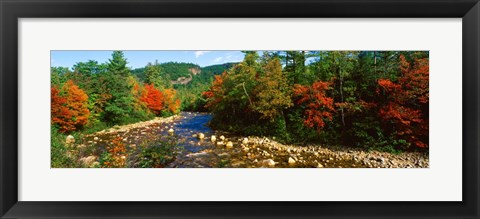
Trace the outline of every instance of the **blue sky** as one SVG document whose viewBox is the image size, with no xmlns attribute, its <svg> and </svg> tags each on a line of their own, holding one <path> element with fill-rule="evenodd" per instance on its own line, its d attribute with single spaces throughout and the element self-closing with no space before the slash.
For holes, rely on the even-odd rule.
<svg viewBox="0 0 480 219">
<path fill-rule="evenodd" d="M 244 54 L 239 51 L 123 51 L 128 63 L 127 66 L 132 68 L 137 68 L 146 66 L 148 62 L 153 62 L 156 60 L 161 63 L 173 61 L 174 62 L 185 62 L 197 64 L 202 67 L 216 64 L 220 64 L 230 62 L 239 62 L 243 60 Z M 85 62 L 89 60 L 94 60 L 100 63 L 106 63 L 111 57 L 112 51 L 51 51 L 51 67 L 66 67 L 71 68 L 78 62 Z"/>
</svg>

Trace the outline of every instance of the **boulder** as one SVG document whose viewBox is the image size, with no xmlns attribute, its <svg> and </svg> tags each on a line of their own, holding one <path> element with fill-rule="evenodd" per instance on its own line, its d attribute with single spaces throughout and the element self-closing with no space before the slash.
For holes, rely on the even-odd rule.
<svg viewBox="0 0 480 219">
<path fill-rule="evenodd" d="M 232 148 L 233 146 L 233 142 L 229 141 L 226 143 L 226 147 L 228 148 Z"/>
<path fill-rule="evenodd" d="M 217 147 L 218 146 L 220 146 L 224 145 L 224 142 L 223 141 L 220 141 L 216 142 Z"/>
<path fill-rule="evenodd" d="M 206 136 L 202 133 L 199 133 L 198 136 L 199 139 L 204 139 L 205 137 Z"/>
<path fill-rule="evenodd" d="M 173 134 L 174 132 L 174 131 L 171 127 L 168 131 L 168 133 Z"/>
<path fill-rule="evenodd" d="M 98 141 L 100 139 L 98 137 L 94 137 L 94 141 Z"/>
<path fill-rule="evenodd" d="M 290 164 L 294 164 L 297 162 L 291 157 L 289 157 L 288 162 Z"/>
<path fill-rule="evenodd" d="M 269 167 L 275 166 L 275 162 L 271 159 L 266 159 L 268 160 L 264 160 L 262 161 L 264 165 L 271 166 Z"/>
<path fill-rule="evenodd" d="M 71 144 L 75 142 L 75 138 L 71 135 L 68 135 L 66 138 L 66 142 L 64 143 L 68 144 Z"/>
<path fill-rule="evenodd" d="M 211 136 L 211 141 L 214 142 L 216 141 L 216 136 L 214 135 Z"/>
<path fill-rule="evenodd" d="M 222 134 L 219 139 L 222 141 L 226 140 L 225 139 L 225 138 Z"/>
<path fill-rule="evenodd" d="M 248 145 L 248 138 L 243 138 L 242 143 L 246 145 L 247 143 Z"/>
</svg>

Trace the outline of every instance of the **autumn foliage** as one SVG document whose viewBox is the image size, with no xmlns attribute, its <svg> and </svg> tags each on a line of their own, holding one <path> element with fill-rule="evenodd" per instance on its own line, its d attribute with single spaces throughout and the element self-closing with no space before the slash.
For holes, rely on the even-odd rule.
<svg viewBox="0 0 480 219">
<path fill-rule="evenodd" d="M 70 80 L 69 79 L 62 87 L 60 92 L 56 87 L 51 87 L 51 118 L 52 124 L 57 125 L 61 132 L 68 132 L 73 131 L 87 124 L 90 113 L 88 109 L 88 98 L 87 94 Z"/>
<path fill-rule="evenodd" d="M 297 84 L 294 87 L 294 95 L 296 98 L 295 104 L 300 105 L 304 105 L 305 107 L 304 113 L 305 117 L 304 124 L 308 127 L 315 128 L 319 133 L 325 125 L 325 120 L 333 120 L 333 114 L 335 110 L 333 106 L 333 99 L 326 96 L 326 91 L 330 89 L 330 82 L 315 81 L 311 86 L 305 86 Z"/>
<path fill-rule="evenodd" d="M 168 112 L 175 114 L 176 112 L 177 114 L 180 109 L 181 101 L 176 96 L 176 91 L 173 89 L 166 89 L 163 91 L 164 99 L 164 105 L 166 110 L 168 110 Z"/>
<path fill-rule="evenodd" d="M 228 77 L 226 72 L 225 72 L 221 75 L 216 75 L 214 76 L 215 78 L 210 89 L 202 94 L 207 100 L 207 105 L 206 103 L 205 108 L 211 108 L 218 105 L 223 99 L 224 93 L 224 91 L 222 87 L 223 85 L 224 78 Z"/>
<path fill-rule="evenodd" d="M 140 100 L 144 102 L 151 111 L 158 115 L 159 115 L 164 106 L 164 97 L 163 93 L 152 84 L 145 84 L 145 89 L 140 98 Z"/>
<path fill-rule="evenodd" d="M 400 56 L 400 68 L 401 74 L 397 82 L 393 82 L 388 79 L 378 79 L 379 89 L 376 91 L 380 94 L 384 92 L 387 100 L 383 106 L 379 111 L 379 115 L 384 121 L 392 124 L 398 136 L 405 139 L 412 144 L 422 148 L 428 147 L 428 101 L 429 97 L 428 84 L 429 71 L 428 60 L 424 59 L 416 60 L 413 66 L 406 60 L 404 56 Z"/>
</svg>

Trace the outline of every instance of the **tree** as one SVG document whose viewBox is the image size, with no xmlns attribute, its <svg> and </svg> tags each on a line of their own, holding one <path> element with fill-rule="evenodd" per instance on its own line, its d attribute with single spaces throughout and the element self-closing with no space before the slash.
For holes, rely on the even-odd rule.
<svg viewBox="0 0 480 219">
<path fill-rule="evenodd" d="M 282 67 L 279 58 L 274 58 L 269 60 L 268 60 L 264 67 L 264 73 L 258 77 L 258 87 L 257 85 L 254 92 L 256 95 L 255 101 L 253 105 L 254 110 L 261 114 L 261 118 L 264 119 L 273 120 L 279 116 L 283 114 L 283 110 L 293 105 L 291 98 L 290 90 L 288 86 L 287 79 L 282 72 Z"/>
<path fill-rule="evenodd" d="M 145 89 L 141 97 L 140 96 L 140 100 L 144 102 L 149 109 L 157 115 L 160 115 L 161 109 L 162 111 L 164 107 L 163 103 L 164 99 L 164 97 L 163 93 L 159 90 L 152 84 L 145 84 Z"/>
<path fill-rule="evenodd" d="M 51 87 L 51 121 L 52 125 L 54 125 L 58 126 L 60 132 L 66 132 L 70 130 L 71 126 L 70 122 L 72 119 L 72 115 L 69 109 L 65 106 L 66 102 L 66 98 L 60 96 L 60 92 L 58 88 L 54 87 Z"/>
<path fill-rule="evenodd" d="M 123 52 L 119 51 L 115 51 L 112 53 L 112 57 L 107 65 L 107 71 L 105 74 L 105 86 L 107 91 L 110 95 L 110 99 L 108 99 L 105 105 L 104 114 L 104 121 L 111 124 L 118 124 L 130 119 L 129 117 L 134 111 L 134 99 L 132 93 L 131 94 L 132 85 L 128 83 L 128 78 L 130 75 L 130 71 L 126 66 L 127 62 L 123 55 Z"/>
<path fill-rule="evenodd" d="M 383 92 L 386 96 L 386 101 L 380 109 L 379 114 L 384 121 L 394 128 L 395 134 L 420 148 L 428 147 L 428 104 L 429 96 L 428 84 L 429 72 L 428 59 L 415 59 L 413 67 L 402 54 L 400 57 L 400 75 L 397 82 L 393 82 L 388 79 L 378 79 L 379 89 L 376 91 L 380 94 Z"/>
<path fill-rule="evenodd" d="M 333 113 L 335 110 L 333 106 L 333 99 L 326 96 L 326 91 L 330 89 L 330 83 L 328 82 L 317 81 L 310 86 L 305 86 L 296 84 L 294 88 L 294 94 L 296 98 L 296 104 L 303 105 L 305 108 L 304 113 L 305 117 L 304 124 L 308 127 L 315 128 L 319 133 L 325 125 L 325 120 L 332 120 L 333 116 Z"/>
<path fill-rule="evenodd" d="M 70 80 L 62 86 L 60 93 L 54 86 L 51 90 L 52 123 L 58 125 L 61 132 L 68 132 L 76 130 L 82 127 L 87 124 L 90 113 L 88 109 L 88 98 L 87 94 Z"/>
<path fill-rule="evenodd" d="M 164 99 L 164 103 L 163 101 L 166 110 L 168 110 L 167 114 L 175 114 L 179 112 L 181 102 L 180 99 L 178 99 L 176 95 L 176 91 L 173 89 L 165 89 L 164 91 L 163 89 Z"/>
<path fill-rule="evenodd" d="M 162 78 L 162 69 L 158 61 L 155 61 L 155 63 L 148 63 L 146 67 L 145 68 L 145 82 L 148 84 L 152 84 L 156 87 L 160 89 L 164 89 L 169 87 L 171 86 L 170 81 L 167 77 Z"/>
<path fill-rule="evenodd" d="M 121 75 L 119 76 L 125 77 L 129 76 L 130 72 L 128 68 L 126 67 L 127 61 L 128 60 L 124 57 L 124 53 L 121 51 L 113 51 L 112 56 L 107 65 L 107 67 L 108 71 L 116 75 Z"/>
<path fill-rule="evenodd" d="M 206 103 L 205 108 L 212 110 L 218 109 L 219 108 L 219 104 L 222 103 L 225 93 L 223 89 L 223 82 L 224 80 L 227 76 L 227 72 L 225 72 L 221 75 L 215 75 L 214 78 L 215 78 L 210 89 L 202 93 L 202 96 L 206 98 Z"/>
</svg>

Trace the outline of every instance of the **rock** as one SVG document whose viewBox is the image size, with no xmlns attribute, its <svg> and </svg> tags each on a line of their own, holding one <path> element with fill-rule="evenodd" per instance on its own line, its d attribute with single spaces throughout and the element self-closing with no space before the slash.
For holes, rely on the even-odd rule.
<svg viewBox="0 0 480 219">
<path fill-rule="evenodd" d="M 198 136 L 199 139 L 204 139 L 205 137 L 206 136 L 202 133 L 199 133 Z"/>
<path fill-rule="evenodd" d="M 173 134 L 174 132 L 174 131 L 171 127 L 168 131 L 168 133 Z"/>
<path fill-rule="evenodd" d="M 98 137 L 94 137 L 94 141 L 98 141 L 100 139 Z"/>
<path fill-rule="evenodd" d="M 289 157 L 288 162 L 290 164 L 294 164 L 297 162 L 291 157 Z"/>
<path fill-rule="evenodd" d="M 233 142 L 229 141 L 226 143 L 226 147 L 228 148 L 232 148 L 233 146 Z"/>
<path fill-rule="evenodd" d="M 216 136 L 214 135 L 211 136 L 211 141 L 214 142 L 216 141 Z"/>
<path fill-rule="evenodd" d="M 225 139 L 225 138 L 222 134 L 219 139 L 222 141 L 226 140 Z"/>
<path fill-rule="evenodd" d="M 248 138 L 243 138 L 242 143 L 244 144 L 248 144 Z"/>
<path fill-rule="evenodd" d="M 271 159 L 266 159 L 268 160 L 264 160 L 261 162 L 265 165 L 270 166 L 272 166 L 270 167 L 275 166 L 275 162 Z"/>
<path fill-rule="evenodd" d="M 197 134 L 193 134 L 192 137 L 196 138 L 197 136 Z"/>
<path fill-rule="evenodd" d="M 216 142 L 217 147 L 218 146 L 220 146 L 224 145 L 224 142 L 223 141 L 220 141 Z"/>
<path fill-rule="evenodd" d="M 91 155 L 91 156 L 80 158 L 80 162 L 85 166 L 89 167 L 93 166 L 94 162 L 96 162 L 97 158 L 96 156 Z"/>
<path fill-rule="evenodd" d="M 68 144 L 71 144 L 75 142 L 75 138 L 71 135 L 68 135 L 66 138 L 66 142 L 64 143 Z"/>
<path fill-rule="evenodd" d="M 323 168 L 324 166 L 323 165 L 319 163 L 317 166 L 317 168 Z"/>
</svg>

